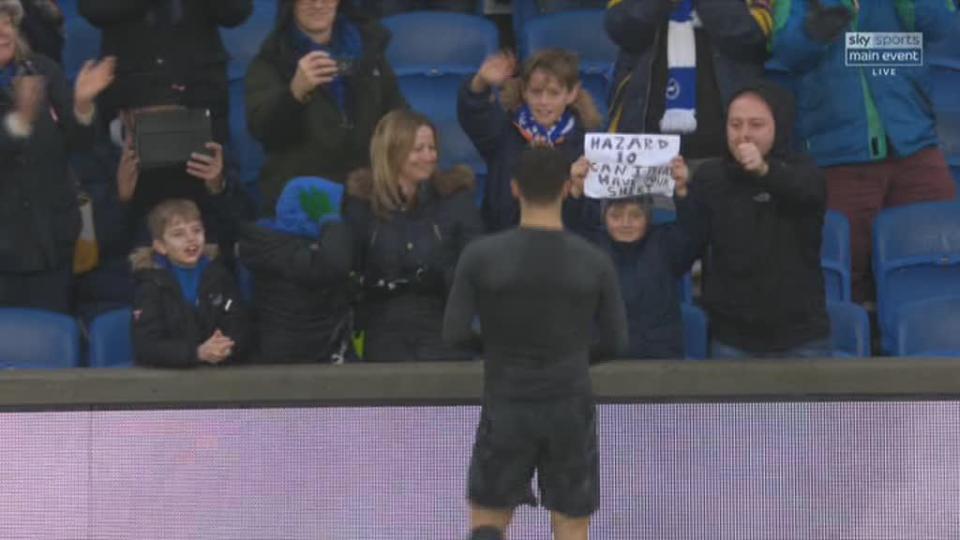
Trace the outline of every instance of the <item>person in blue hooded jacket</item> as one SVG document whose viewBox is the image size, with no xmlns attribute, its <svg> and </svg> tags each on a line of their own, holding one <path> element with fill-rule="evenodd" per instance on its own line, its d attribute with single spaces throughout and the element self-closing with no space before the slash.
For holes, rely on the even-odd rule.
<svg viewBox="0 0 960 540">
<path fill-rule="evenodd" d="M 844 213 L 850 222 L 851 234 L 853 296 L 856 301 L 869 301 L 873 294 L 869 273 L 872 220 L 883 208 L 925 201 L 948 200 L 955 197 L 955 186 L 937 140 L 934 115 L 931 104 L 929 67 L 896 67 L 893 71 L 847 65 L 844 32 L 921 32 L 924 46 L 960 29 L 960 18 L 951 0 L 778 0 L 775 13 L 776 25 L 772 46 L 774 58 L 791 70 L 796 80 L 799 128 L 805 150 L 824 168 L 827 182 L 827 207 Z"/>
<path fill-rule="evenodd" d="M 289 181 L 277 201 L 275 217 L 239 225 L 238 253 L 240 261 L 252 272 L 255 313 L 257 320 L 260 351 L 257 361 L 265 363 L 339 363 L 354 357 L 352 346 L 353 316 L 349 279 L 353 256 L 352 237 L 341 216 L 344 186 L 322 178 L 300 177 Z"/>
</svg>

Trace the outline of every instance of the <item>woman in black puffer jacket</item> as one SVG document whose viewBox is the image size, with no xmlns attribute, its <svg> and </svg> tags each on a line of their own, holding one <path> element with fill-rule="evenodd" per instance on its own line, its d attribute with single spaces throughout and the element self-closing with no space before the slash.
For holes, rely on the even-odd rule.
<svg viewBox="0 0 960 540">
<path fill-rule="evenodd" d="M 425 116 L 406 110 L 397 110 L 386 115 L 377 125 L 371 145 L 372 170 L 356 171 L 348 181 L 348 196 L 345 213 L 356 239 L 356 265 L 364 281 L 364 294 L 360 305 L 359 324 L 365 332 L 365 360 L 370 361 L 414 361 L 463 359 L 471 355 L 442 343 L 441 332 L 445 301 L 459 255 L 466 244 L 482 232 L 482 223 L 474 202 L 472 173 L 463 166 L 446 173 L 437 173 L 437 131 Z"/>
</svg>

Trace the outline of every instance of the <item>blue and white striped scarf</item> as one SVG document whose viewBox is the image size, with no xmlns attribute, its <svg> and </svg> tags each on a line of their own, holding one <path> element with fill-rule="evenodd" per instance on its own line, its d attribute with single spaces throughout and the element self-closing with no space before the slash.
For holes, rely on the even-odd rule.
<svg viewBox="0 0 960 540">
<path fill-rule="evenodd" d="M 661 133 L 693 133 L 697 129 L 696 112 L 696 48 L 694 28 L 699 25 L 691 0 L 681 0 L 680 4 L 675 8 L 671 15 L 668 28 L 667 51 L 668 73 L 666 89 L 666 100 L 664 114 L 660 121 Z"/>
</svg>

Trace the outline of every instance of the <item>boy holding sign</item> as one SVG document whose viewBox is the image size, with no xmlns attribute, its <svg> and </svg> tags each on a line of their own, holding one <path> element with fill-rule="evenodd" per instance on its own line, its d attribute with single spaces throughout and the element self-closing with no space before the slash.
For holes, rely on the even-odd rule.
<svg viewBox="0 0 960 540">
<path fill-rule="evenodd" d="M 652 213 L 653 203 L 648 190 L 638 182 L 621 186 L 627 196 L 622 198 L 607 198 L 603 201 L 602 212 L 606 229 L 604 233 L 593 235 L 592 240 L 610 255 L 617 272 L 628 322 L 629 346 L 625 357 L 635 359 L 678 359 L 684 357 L 682 320 L 677 282 L 686 273 L 697 256 L 685 230 L 676 223 L 654 225 Z M 672 190 L 675 176 L 685 179 L 686 165 L 681 157 L 675 157 L 663 167 Z M 570 170 L 575 189 L 584 185 L 591 163 L 582 158 Z M 608 187 L 597 182 L 600 197 L 606 195 Z M 686 189 L 678 183 L 677 189 Z M 587 188 L 588 194 L 595 188 Z"/>
</svg>

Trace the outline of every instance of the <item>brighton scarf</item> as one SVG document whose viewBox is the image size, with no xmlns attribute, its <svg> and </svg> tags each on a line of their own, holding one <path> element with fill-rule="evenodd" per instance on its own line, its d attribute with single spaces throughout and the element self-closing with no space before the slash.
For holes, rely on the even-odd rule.
<svg viewBox="0 0 960 540">
<path fill-rule="evenodd" d="M 523 105 L 516 114 L 515 125 L 523 138 L 532 144 L 545 144 L 552 147 L 563 142 L 566 136 L 574 129 L 576 122 L 574 115 L 567 109 L 556 123 L 550 127 L 544 127 L 536 121 L 528 105 Z"/>
<path fill-rule="evenodd" d="M 670 18 L 667 37 L 667 51 L 668 73 L 666 89 L 666 100 L 664 114 L 660 121 L 661 133 L 692 133 L 697 129 L 696 112 L 696 48 L 694 28 L 700 24 L 693 9 L 692 0 L 681 0 L 680 4 L 673 11 Z"/>
</svg>

